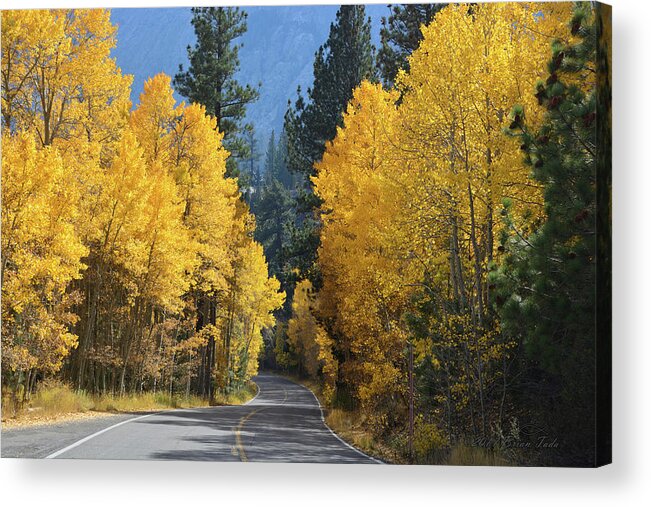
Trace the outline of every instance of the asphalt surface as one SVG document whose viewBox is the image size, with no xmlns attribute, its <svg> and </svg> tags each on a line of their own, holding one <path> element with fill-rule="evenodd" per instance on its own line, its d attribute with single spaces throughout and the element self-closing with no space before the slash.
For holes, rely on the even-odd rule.
<svg viewBox="0 0 651 507">
<path fill-rule="evenodd" d="M 9 457 L 73 459 L 187 460 L 192 461 L 242 461 L 316 463 L 380 463 L 342 441 L 325 425 L 320 407 L 312 392 L 304 387 L 278 376 L 262 374 L 254 379 L 260 389 L 258 395 L 247 405 L 175 410 L 136 416 L 124 415 L 39 427 L 3 430 L 1 441 L 2 458 Z"/>
<path fill-rule="evenodd" d="M 32 426 L 21 428 L 2 429 L 0 437 L 1 453 L 2 458 L 44 458 L 60 449 L 76 442 L 88 435 L 93 434 L 117 423 L 134 418 L 133 414 L 121 414 L 104 416 L 73 422 L 61 422 L 52 424 Z"/>
</svg>

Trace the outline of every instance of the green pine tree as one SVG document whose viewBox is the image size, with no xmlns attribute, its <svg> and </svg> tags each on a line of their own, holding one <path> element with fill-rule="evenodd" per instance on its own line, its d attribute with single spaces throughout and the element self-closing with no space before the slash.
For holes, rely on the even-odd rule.
<svg viewBox="0 0 651 507">
<path fill-rule="evenodd" d="M 258 142 L 253 125 L 249 124 L 245 126 L 242 137 L 246 146 L 247 153 L 246 158 L 240 161 L 238 173 L 238 182 L 244 199 L 251 207 L 255 199 L 255 195 L 261 185 L 261 176 L 259 166 L 260 153 L 258 147 Z"/>
<path fill-rule="evenodd" d="M 285 305 L 286 309 L 291 308 L 291 296 L 295 276 L 293 272 L 289 257 L 291 249 L 290 245 L 293 231 L 297 221 L 295 203 L 295 193 L 296 177 L 288 170 L 286 162 L 286 136 L 282 132 L 277 142 L 275 132 L 272 131 L 265 158 L 264 173 L 261 183 L 260 190 L 256 192 L 256 197 L 252 204 L 252 210 L 256 217 L 255 239 L 262 245 L 268 262 L 270 274 L 276 276 L 281 283 L 281 288 L 288 294 L 287 298 L 290 302 Z"/>
<path fill-rule="evenodd" d="M 375 79 L 374 58 L 374 48 L 371 43 L 371 20 L 365 16 L 365 9 L 363 5 L 342 5 L 337 13 L 335 22 L 331 24 L 328 40 L 316 51 L 314 65 L 314 84 L 307 92 L 307 101 L 303 100 L 298 89 L 299 97 L 294 106 L 294 110 L 286 116 L 286 129 L 289 139 L 289 162 L 292 169 L 310 175 L 314 174 L 313 164 L 322 158 L 326 143 L 335 137 L 337 126 L 341 125 L 343 112 L 351 98 L 353 90 L 365 79 Z"/>
<path fill-rule="evenodd" d="M 278 149 L 276 145 L 275 131 L 272 130 L 267 147 L 265 158 L 265 181 L 270 182 L 274 176 L 274 172 L 278 164 L 277 160 L 279 157 Z"/>
<path fill-rule="evenodd" d="M 421 26 L 429 24 L 437 12 L 443 8 L 446 4 L 404 4 L 391 6 L 391 15 L 387 18 L 383 17 L 381 21 L 382 27 L 380 31 L 381 46 L 378 52 L 377 63 L 382 79 L 386 85 L 391 86 L 394 82 L 396 75 L 400 69 L 408 70 L 408 58 L 413 51 L 417 49 L 422 39 Z"/>
<path fill-rule="evenodd" d="M 331 24 L 328 40 L 316 51 L 314 65 L 314 83 L 307 93 L 307 99 L 303 98 L 299 88 L 298 97 L 293 107 L 289 107 L 285 117 L 285 130 L 287 137 L 288 165 L 291 170 L 304 175 L 302 188 L 298 191 L 297 200 L 298 220 L 293 229 L 293 238 L 291 256 L 302 277 L 309 277 L 318 288 L 320 276 L 315 262 L 319 239 L 319 222 L 314 212 L 320 203 L 313 191 L 309 176 L 314 175 L 314 164 L 322 158 L 326 144 L 335 137 L 337 127 L 341 126 L 343 113 L 352 96 L 353 91 L 364 79 L 377 80 L 374 62 L 374 48 L 371 42 L 371 19 L 366 17 L 364 5 L 342 5 L 337 13 L 335 22 Z"/>
<path fill-rule="evenodd" d="M 492 276 L 497 289 L 496 300 L 504 332 L 521 340 L 525 353 L 521 366 L 523 383 L 527 388 L 523 394 L 533 409 L 535 421 L 544 423 L 551 438 L 558 438 L 568 465 L 592 465 L 595 459 L 596 297 L 597 253 L 597 168 L 601 150 L 609 146 L 610 139 L 598 135 L 598 125 L 607 119 L 598 117 L 597 98 L 603 85 L 595 79 L 595 65 L 604 48 L 598 45 L 599 10 L 593 9 L 590 3 L 577 3 L 570 27 L 580 41 L 572 46 L 554 42 L 546 82 L 539 82 L 536 91 L 540 106 L 546 109 L 545 121 L 539 131 L 528 129 L 524 109 L 516 106 L 512 112 L 510 134 L 520 137 L 526 163 L 532 167 L 532 178 L 543 187 L 545 218 L 532 232 L 518 230 L 511 219 L 509 200 L 505 201 L 503 213 L 507 227 L 500 241 L 505 254 L 500 267 Z M 582 86 L 592 81 L 594 85 Z"/>
<path fill-rule="evenodd" d="M 192 7 L 193 17 L 192 22 L 197 40 L 194 48 L 188 46 L 187 52 L 190 65 L 186 71 L 181 64 L 174 80 L 174 85 L 177 91 L 193 103 L 200 103 L 206 106 L 208 112 L 217 118 L 219 130 L 224 133 L 224 145 L 231 155 L 227 163 L 228 175 L 237 175 L 237 159 L 243 160 L 248 157 L 248 145 L 242 137 L 245 127 L 242 123 L 245 116 L 247 105 L 257 100 L 259 94 L 258 89 L 249 85 L 241 86 L 234 77 L 240 66 L 238 54 L 242 45 L 233 42 L 247 31 L 246 18 L 248 14 L 236 7 Z"/>
<path fill-rule="evenodd" d="M 274 179 L 278 180 L 286 189 L 290 191 L 294 189 L 296 177 L 290 171 L 287 165 L 287 137 L 283 131 L 276 142 L 275 131 L 272 131 L 267 149 L 265 161 L 265 181 L 269 183 Z"/>
</svg>

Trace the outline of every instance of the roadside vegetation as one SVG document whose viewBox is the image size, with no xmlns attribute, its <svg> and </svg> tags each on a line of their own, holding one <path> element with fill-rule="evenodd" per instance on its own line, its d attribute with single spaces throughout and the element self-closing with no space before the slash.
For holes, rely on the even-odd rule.
<svg viewBox="0 0 651 507">
<path fill-rule="evenodd" d="M 387 438 L 379 437 L 369 430 L 369 422 L 362 411 L 346 409 L 326 402 L 321 384 L 308 378 L 288 374 L 284 376 L 310 389 L 317 397 L 323 408 L 326 423 L 338 436 L 358 449 L 389 464 L 410 464 L 409 456 L 406 451 L 408 444 L 406 435 L 397 433 Z M 441 440 L 441 436 L 429 425 L 420 425 L 415 437 L 414 450 L 414 457 L 418 463 L 436 465 L 504 466 L 516 465 L 515 457 L 504 452 L 473 446 L 463 442 L 448 446 Z"/>
<path fill-rule="evenodd" d="M 52 381 L 41 385 L 37 392 L 24 402 L 10 392 L 2 393 L 2 423 L 14 425 L 41 423 L 70 418 L 84 414 L 147 412 L 171 409 L 204 407 L 209 406 L 208 400 L 200 396 L 173 394 L 164 391 L 154 392 L 131 393 L 123 396 L 109 393 L 92 395 L 80 390 L 74 390 L 64 383 Z M 215 397 L 214 405 L 239 405 L 245 403 L 254 397 L 257 392 L 257 387 L 253 382 L 249 382 L 240 389 L 229 394 L 220 394 Z"/>
<path fill-rule="evenodd" d="M 117 30 L 107 9 L 19 11 L 2 12 L 2 194 L 1 277 L 2 392 L 9 395 L 5 414 L 94 410 L 147 410 L 188 405 L 228 403 L 256 375 L 264 331 L 275 326 L 274 312 L 286 299 L 277 279 L 270 277 L 262 246 L 254 241 L 255 220 L 241 190 L 234 165 L 244 106 L 216 112 L 211 102 L 225 102 L 218 89 L 205 97 L 196 96 L 196 60 L 180 78 L 179 92 L 192 100 L 177 104 L 170 76 L 160 73 L 147 80 L 137 105 L 130 102 L 132 76 L 124 75 L 110 52 L 117 43 Z M 198 38 L 218 37 L 222 47 L 247 28 L 239 9 L 194 9 L 194 25 L 212 29 Z M 228 64 L 209 62 L 211 68 L 227 69 L 208 78 L 231 91 L 239 86 L 232 78 L 238 67 L 235 48 Z M 228 99 L 243 104 L 258 96 L 253 92 Z M 220 122 L 227 114 L 228 126 Z"/>
<path fill-rule="evenodd" d="M 312 208 L 295 222 L 303 229 L 287 239 L 277 232 L 271 241 L 261 238 L 270 267 L 280 264 L 278 279 L 288 295 L 274 335 L 267 365 L 318 382 L 331 427 L 361 449 L 381 452 L 386 445 L 397 456 L 389 461 L 430 464 L 594 466 L 607 446 L 595 440 L 596 329 L 608 330 L 608 297 L 607 281 L 595 292 L 597 265 L 609 273 L 609 181 L 604 180 L 598 207 L 596 175 L 609 172 L 609 140 L 609 82 L 594 75 L 608 76 L 608 11 L 590 3 L 510 3 L 450 4 L 434 13 L 395 7 L 394 37 L 390 20 L 384 31 L 383 49 L 404 40 L 400 26 L 420 27 L 406 58 L 398 58 L 398 73 L 381 65 L 382 86 L 369 73 L 373 53 L 362 7 L 342 6 L 325 45 L 315 58 L 314 86 L 287 112 L 285 124 L 288 168 L 306 179 L 296 209 Z M 264 209 L 257 224 L 265 231 L 264 217 L 285 217 Z M 300 263 L 290 255 L 299 239 Z M 359 27 L 352 39 L 347 26 Z M 340 48 L 355 48 L 355 58 Z M 335 89 L 331 83 L 351 85 Z"/>
</svg>

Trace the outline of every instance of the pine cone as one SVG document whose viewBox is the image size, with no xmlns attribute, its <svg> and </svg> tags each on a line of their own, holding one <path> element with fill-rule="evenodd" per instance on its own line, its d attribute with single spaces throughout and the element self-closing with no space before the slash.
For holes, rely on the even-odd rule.
<svg viewBox="0 0 651 507">
<path fill-rule="evenodd" d="M 535 94 L 536 99 L 537 98 L 539 106 L 540 105 L 542 105 L 544 100 L 546 96 L 545 90 L 544 89 L 539 91 Z"/>
<path fill-rule="evenodd" d="M 559 52 L 553 60 L 554 68 L 556 69 L 560 68 L 564 58 L 564 52 Z"/>
<path fill-rule="evenodd" d="M 583 116 L 584 124 L 586 128 L 590 127 L 596 118 L 596 113 L 593 111 Z"/>
<path fill-rule="evenodd" d="M 562 101 L 562 97 L 560 96 L 555 96 L 553 97 L 552 97 L 549 103 L 549 109 L 555 109 L 560 105 Z"/>
<path fill-rule="evenodd" d="M 521 118 L 519 114 L 516 114 L 509 128 L 512 130 L 517 128 L 520 126 L 521 122 Z"/>
</svg>

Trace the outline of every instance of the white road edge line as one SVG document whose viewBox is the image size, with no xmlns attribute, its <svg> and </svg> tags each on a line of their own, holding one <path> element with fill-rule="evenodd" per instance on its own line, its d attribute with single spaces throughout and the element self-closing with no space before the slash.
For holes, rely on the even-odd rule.
<svg viewBox="0 0 651 507">
<path fill-rule="evenodd" d="M 255 383 L 257 391 L 254 397 L 249 400 L 242 405 L 248 405 L 254 401 L 259 395 L 261 391 L 261 390 L 258 384 L 256 383 Z"/>
<path fill-rule="evenodd" d="M 129 419 L 118 423 L 92 434 L 68 446 L 45 457 L 44 459 L 53 459 L 70 450 L 100 435 L 111 430 L 123 425 L 134 421 L 143 419 L 158 414 L 157 412 L 152 414 L 148 414 Z"/>
<path fill-rule="evenodd" d="M 160 412 L 149 414 L 136 417 L 120 422 L 90 435 L 68 446 L 45 457 L 44 459 L 53 459 L 70 450 L 102 434 L 120 426 L 134 421 L 144 419 L 144 418 L 159 414 Z M 247 405 L 255 400 L 259 395 L 261 391 L 259 386 L 256 383 L 257 392 L 255 396 L 243 405 Z"/>
<path fill-rule="evenodd" d="M 323 408 L 318 398 L 312 390 L 300 384 L 296 384 L 307 390 L 315 399 L 319 407 L 321 419 L 324 425 L 330 432 L 334 436 L 342 443 L 349 448 L 355 451 L 361 455 L 379 464 L 386 464 L 386 463 L 365 453 L 359 449 L 350 444 L 344 440 L 335 432 L 329 427 L 325 420 Z"/>
<path fill-rule="evenodd" d="M 45 457 L 44 459 L 53 459 L 70 450 L 102 434 L 125 424 L 139 420 L 159 414 L 160 413 L 152 413 L 125 420 L 90 435 L 68 446 Z M 335 438 L 347 447 L 370 460 L 380 464 L 385 464 L 384 462 L 367 454 L 345 441 L 335 432 L 329 427 L 325 420 L 323 408 L 320 402 L 314 393 L 308 388 L 299 384 L 296 384 L 308 391 L 314 398 L 320 410 L 320 417 L 323 424 Z M 257 393 L 253 398 L 243 405 L 247 405 L 255 400 L 259 395 L 261 391 L 260 387 L 256 383 Z"/>
</svg>

